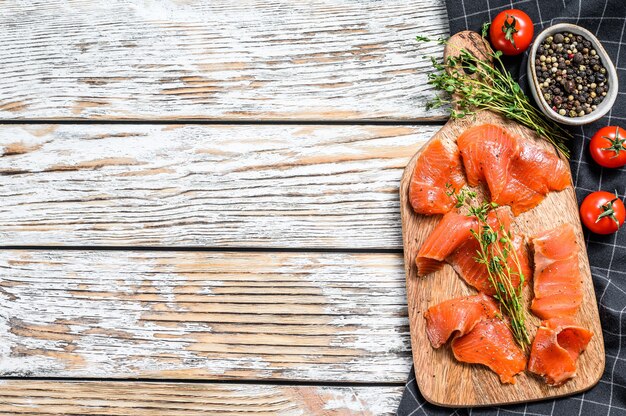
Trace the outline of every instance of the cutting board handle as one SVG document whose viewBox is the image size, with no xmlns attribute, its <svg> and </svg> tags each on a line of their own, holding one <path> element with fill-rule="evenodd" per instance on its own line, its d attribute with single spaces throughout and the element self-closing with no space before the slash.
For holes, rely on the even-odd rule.
<svg viewBox="0 0 626 416">
<path fill-rule="evenodd" d="M 444 61 L 451 57 L 458 57 L 460 49 L 465 49 L 477 58 L 481 60 L 492 61 L 491 55 L 493 52 L 487 40 L 478 33 L 474 31 L 461 31 L 451 37 L 445 47 L 444 52 Z"/>
<path fill-rule="evenodd" d="M 474 31 L 461 31 L 451 37 L 445 47 L 444 52 L 444 63 L 451 57 L 458 58 L 460 50 L 464 49 L 471 53 L 475 57 L 479 60 L 493 62 L 492 55 L 493 51 L 490 46 L 487 40 L 483 38 L 480 34 Z M 454 103 L 456 100 L 454 93 L 452 96 L 453 106 L 458 108 Z M 467 74 L 471 77 L 476 77 L 476 74 Z M 460 67 L 460 63 L 456 66 Z"/>
</svg>

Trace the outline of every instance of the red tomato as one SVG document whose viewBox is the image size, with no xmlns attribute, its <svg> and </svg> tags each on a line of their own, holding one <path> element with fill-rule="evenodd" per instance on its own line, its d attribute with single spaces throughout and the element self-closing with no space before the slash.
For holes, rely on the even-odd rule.
<svg viewBox="0 0 626 416">
<path fill-rule="evenodd" d="M 591 231 L 598 234 L 610 234 L 617 231 L 625 221 L 626 211 L 624 204 L 616 195 L 603 191 L 590 193 L 583 201 L 580 208 L 581 219 L 584 225 Z"/>
<path fill-rule="evenodd" d="M 594 160 L 601 166 L 609 168 L 618 168 L 626 165 L 626 131 L 620 127 L 616 126 L 607 126 L 597 131 L 592 138 L 590 144 L 590 153 Z"/>
<path fill-rule="evenodd" d="M 517 55 L 523 52 L 528 48 L 532 41 L 534 30 L 532 21 L 526 13 L 520 10 L 515 9 L 511 9 L 500 12 L 492 22 L 489 30 L 491 42 L 494 48 L 506 55 Z"/>
</svg>

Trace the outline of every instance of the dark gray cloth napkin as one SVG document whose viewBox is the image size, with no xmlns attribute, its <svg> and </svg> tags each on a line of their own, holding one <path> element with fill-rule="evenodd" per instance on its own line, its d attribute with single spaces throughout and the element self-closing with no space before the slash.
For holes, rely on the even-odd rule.
<svg viewBox="0 0 626 416">
<path fill-rule="evenodd" d="M 606 352 L 606 367 L 599 384 L 587 392 L 566 398 L 509 406 L 467 409 L 451 409 L 434 406 L 424 400 L 417 387 L 413 369 L 409 377 L 397 414 L 401 416 L 434 415 L 502 415 L 512 414 L 529 415 L 595 416 L 604 415 L 612 416 L 626 415 L 626 229 L 621 229 L 618 233 L 608 236 L 600 236 L 584 232 L 586 241 L 603 330 L 602 334 L 595 335 L 604 337 Z M 579 203 L 590 192 L 600 190 L 617 191 L 621 199 L 625 200 L 626 188 L 626 167 L 619 169 L 604 169 L 595 164 L 588 152 L 588 145 L 591 137 L 599 128 L 609 125 L 619 125 L 626 128 L 626 0 L 523 0 L 514 2 L 499 0 L 446 0 L 451 34 L 467 29 L 479 31 L 483 22 L 491 21 L 500 11 L 514 7 L 523 10 L 533 19 L 535 34 L 556 23 L 567 22 L 577 24 L 591 31 L 602 43 L 616 66 L 620 83 L 617 101 L 611 111 L 597 122 L 573 129 L 575 138 L 570 145 L 572 155 L 570 163 Z M 526 67 L 527 53 L 520 57 L 508 58 L 505 63 L 514 75 L 518 76 L 522 87 L 526 87 Z"/>
</svg>

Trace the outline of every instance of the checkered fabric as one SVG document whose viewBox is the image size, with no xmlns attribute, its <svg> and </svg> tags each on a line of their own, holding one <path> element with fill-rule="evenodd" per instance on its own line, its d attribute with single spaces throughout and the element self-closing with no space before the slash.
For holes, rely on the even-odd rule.
<svg viewBox="0 0 626 416">
<path fill-rule="evenodd" d="M 626 228 L 613 235 L 602 236 L 585 233 L 586 241 L 600 314 L 606 351 L 606 365 L 604 374 L 597 386 L 587 392 L 566 398 L 512 406 L 466 409 L 447 409 L 429 404 L 419 393 L 412 369 L 397 414 L 401 416 L 434 415 L 498 415 L 517 414 L 521 415 L 606 416 L 626 415 Z M 479 31 L 483 22 L 491 21 L 500 11 L 514 7 L 525 11 L 534 21 L 535 34 L 556 23 L 569 22 L 582 26 L 594 33 L 603 44 L 617 68 L 620 84 L 620 91 L 615 105 L 607 115 L 597 122 L 571 130 L 576 135 L 571 144 L 571 168 L 579 202 L 589 193 L 597 190 L 616 191 L 624 201 L 626 192 L 626 167 L 621 169 L 604 169 L 595 164 L 588 152 L 588 144 L 593 133 L 600 128 L 609 125 L 620 125 L 626 128 L 626 0 L 523 0 L 514 2 L 499 0 L 446 0 L 451 34 L 467 29 Z M 526 66 L 527 54 L 521 57 L 509 59 L 506 63 L 512 73 L 519 74 L 520 84 L 526 86 Z"/>
</svg>

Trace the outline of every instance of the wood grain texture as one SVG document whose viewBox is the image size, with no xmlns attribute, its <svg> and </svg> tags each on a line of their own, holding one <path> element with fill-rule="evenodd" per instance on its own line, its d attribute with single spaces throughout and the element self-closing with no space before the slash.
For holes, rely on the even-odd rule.
<svg viewBox="0 0 626 416">
<path fill-rule="evenodd" d="M 115 378 L 134 377 L 190 379 L 275 379 L 317 381 L 404 382 L 411 365 L 409 331 L 406 310 L 402 257 L 394 254 L 124 251 L 86 251 L 4 250 L 0 255 L 0 376 L 25 377 L 98 377 Z"/>
<path fill-rule="evenodd" d="M 73 382 L 0 380 L 0 413 L 7 415 L 84 415 L 115 416 L 132 415 L 136 416 L 171 415 L 181 416 L 220 415 L 291 416 L 311 415 L 322 416 L 392 416 L 399 403 L 403 387 L 327 387 L 305 386 L 239 385 L 203 383 L 90 382 Z"/>
<path fill-rule="evenodd" d="M 435 94 L 425 79 L 431 62 L 422 55 L 440 55 L 442 46 L 417 44 L 415 35 L 447 36 L 448 28 L 444 1 L 406 0 L 382 3 L 344 0 L 321 0 L 298 2 L 281 0 L 217 1 L 152 0 L 138 4 L 115 0 L 105 2 L 47 0 L 31 4 L 22 2 L 3 4 L 0 22 L 2 76 L 0 80 L 0 119 L 166 119 L 327 120 L 444 118 L 444 110 L 426 112 L 423 104 Z"/>
<path fill-rule="evenodd" d="M 437 126 L 307 126 L 282 125 L 6 125 L 0 127 L 0 245 L 30 245 L 279 247 L 402 248 L 397 188 L 403 168 L 422 143 L 435 133 Z"/>
<path fill-rule="evenodd" d="M 586 350 L 578 360 L 577 376 L 560 387 L 550 387 L 538 377 L 525 372 L 516 377 L 517 385 L 502 385 L 497 375 L 483 366 L 463 364 L 455 360 L 448 345 L 435 350 L 431 346 L 425 331 L 426 326 L 423 314 L 428 308 L 448 299 L 475 294 L 475 290 L 466 285 L 449 264 L 440 270 L 422 278 L 418 278 L 415 259 L 419 249 L 442 216 L 427 216 L 415 214 L 408 199 L 408 190 L 414 167 L 420 153 L 419 151 L 407 166 L 400 186 L 407 292 L 414 362 L 416 369 L 416 379 L 420 390 L 427 400 L 436 404 L 455 407 L 480 406 L 509 403 L 525 402 L 567 395 L 588 389 L 598 382 L 604 370 L 605 355 L 598 309 L 574 191 L 572 186 L 560 192 L 552 192 L 535 208 L 516 217 L 514 227 L 517 232 L 529 237 L 567 222 L 574 226 L 580 248 L 579 265 L 583 282 L 583 303 L 574 320 L 595 334 Z M 535 142 L 547 149 L 555 150 L 528 129 L 486 111 L 478 113 L 475 120 L 451 120 L 432 138 L 453 146 L 459 134 L 471 126 L 486 123 L 498 124 L 515 135 Z M 528 311 L 528 322 L 533 337 L 540 320 Z M 524 303 L 528 308 L 532 299 L 532 288 L 526 285 L 524 292 Z M 485 195 L 484 189 L 480 189 L 478 194 Z"/>
</svg>

